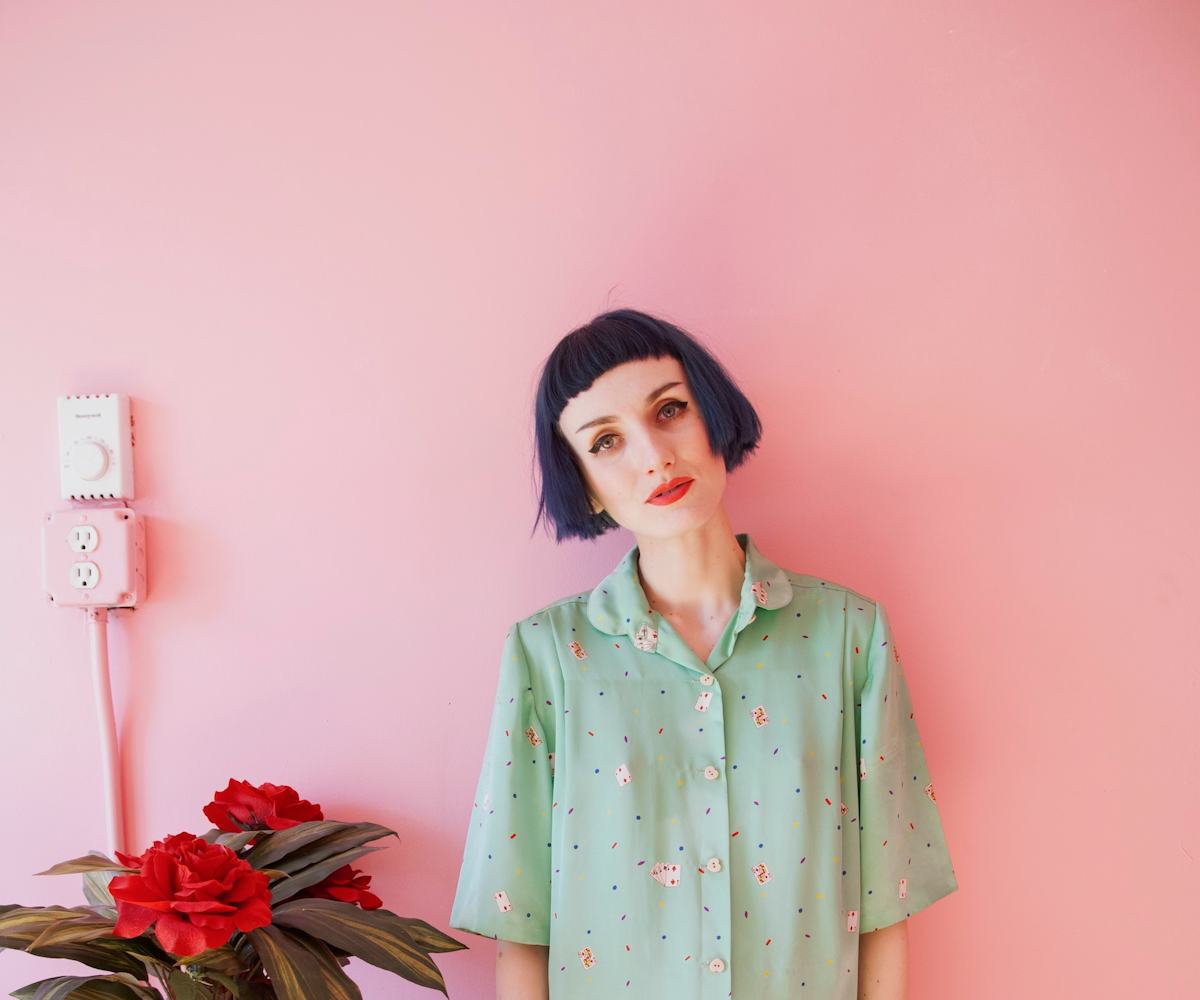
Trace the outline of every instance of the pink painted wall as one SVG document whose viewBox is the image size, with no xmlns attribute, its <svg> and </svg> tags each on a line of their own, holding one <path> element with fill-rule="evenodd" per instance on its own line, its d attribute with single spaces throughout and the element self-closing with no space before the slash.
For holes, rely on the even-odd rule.
<svg viewBox="0 0 1200 1000">
<path fill-rule="evenodd" d="M 624 532 L 593 546 L 531 538 L 530 402 L 537 366 L 559 335 L 607 306 L 659 310 L 705 338 L 742 381 L 767 426 L 761 454 L 730 480 L 733 522 L 786 566 L 844 582 L 885 601 L 902 639 L 961 891 L 911 920 L 913 998 L 1184 996 L 1200 859 L 1194 626 L 1199 583 L 1196 228 L 1200 220 L 1200 8 L 1184 3 L 769 4 L 734 13 L 728 4 L 476 5 L 259 3 L 188 9 L 144 3 L 7 3 L 0 7 L 0 621 L 5 779 L 0 902 L 82 903 L 77 881 L 31 874 L 103 843 L 103 809 L 83 613 L 50 609 L 40 593 L 38 521 L 57 501 L 55 394 L 121 390 L 135 397 L 140 511 L 149 518 L 151 601 L 110 626 L 132 845 L 204 824 L 199 808 L 230 776 L 292 784 L 336 818 L 378 820 L 403 837 L 363 862 L 388 907 L 446 928 L 504 633 L 514 619 L 598 580 L 632 542 Z M 494 944 L 466 934 L 471 950 L 440 957 L 453 1000 L 491 997 Z M 2 988 L 77 968 L 4 951 Z M 352 970 L 369 998 L 431 996 L 355 962 Z M 473 629 L 445 632 L 454 603 L 478 609 Z"/>
</svg>

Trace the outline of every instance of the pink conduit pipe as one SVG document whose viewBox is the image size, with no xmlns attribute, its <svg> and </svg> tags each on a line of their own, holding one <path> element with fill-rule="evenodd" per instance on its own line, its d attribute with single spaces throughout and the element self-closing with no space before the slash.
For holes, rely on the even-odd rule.
<svg viewBox="0 0 1200 1000">
<path fill-rule="evenodd" d="M 121 793 L 120 772 L 114 712 L 109 670 L 107 634 L 108 613 L 106 608 L 88 608 L 87 612 L 91 654 L 93 687 L 100 730 L 109 856 L 115 858 L 115 850 L 126 852 L 124 836 L 123 799 Z"/>
</svg>

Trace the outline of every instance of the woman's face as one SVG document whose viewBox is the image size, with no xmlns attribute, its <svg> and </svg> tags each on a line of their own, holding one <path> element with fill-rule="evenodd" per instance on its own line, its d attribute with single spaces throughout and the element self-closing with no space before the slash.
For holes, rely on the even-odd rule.
<svg viewBox="0 0 1200 1000">
<path fill-rule="evenodd" d="M 587 390 L 570 399 L 559 418 L 559 429 L 572 448 L 591 495 L 599 501 L 614 520 L 638 536 L 670 537 L 704 524 L 719 509 L 727 476 L 723 457 L 711 452 L 703 419 L 679 361 L 671 356 L 623 363 L 602 374 Z M 671 503 L 649 503 L 650 494 L 677 477 L 691 479 L 689 486 Z"/>
</svg>

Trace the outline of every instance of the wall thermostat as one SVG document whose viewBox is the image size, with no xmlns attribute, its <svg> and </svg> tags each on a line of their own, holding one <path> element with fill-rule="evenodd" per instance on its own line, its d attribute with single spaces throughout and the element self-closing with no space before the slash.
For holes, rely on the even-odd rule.
<svg viewBox="0 0 1200 1000">
<path fill-rule="evenodd" d="M 129 397 L 124 394 L 59 395 L 58 409 L 61 497 L 72 500 L 134 499 L 133 459 L 133 423 Z"/>
</svg>

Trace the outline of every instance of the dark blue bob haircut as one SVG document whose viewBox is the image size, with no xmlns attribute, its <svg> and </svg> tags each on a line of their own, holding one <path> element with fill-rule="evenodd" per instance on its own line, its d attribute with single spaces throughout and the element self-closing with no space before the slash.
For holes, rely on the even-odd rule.
<svg viewBox="0 0 1200 1000">
<path fill-rule="evenodd" d="M 589 388 L 598 377 L 617 365 L 635 360 L 673 356 L 680 362 L 703 419 L 712 453 L 723 455 L 727 471 L 735 470 L 758 445 L 762 430 L 756 411 L 720 363 L 691 335 L 667 321 L 631 308 L 602 313 L 561 338 L 545 362 L 536 391 L 535 412 L 536 457 L 541 483 L 535 529 L 544 520 L 552 522 L 558 543 L 570 537 L 595 538 L 620 525 L 607 512 L 593 513 L 585 480 L 576 456 L 557 425 L 567 401 Z"/>
</svg>

